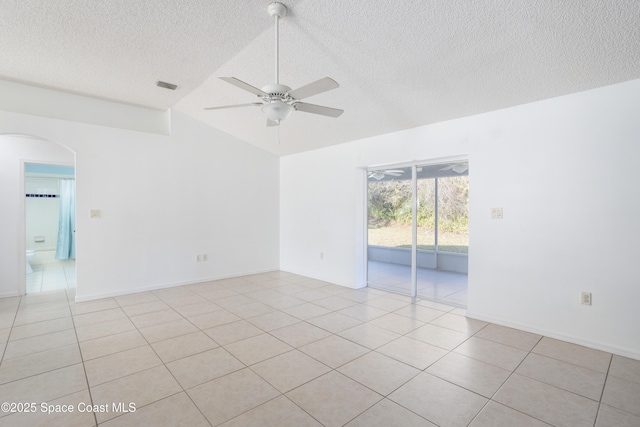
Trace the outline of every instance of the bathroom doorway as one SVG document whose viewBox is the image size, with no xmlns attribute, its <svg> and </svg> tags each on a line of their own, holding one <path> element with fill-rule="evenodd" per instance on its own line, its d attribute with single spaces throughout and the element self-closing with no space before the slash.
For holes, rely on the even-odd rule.
<svg viewBox="0 0 640 427">
<path fill-rule="evenodd" d="M 8 134 L 0 134 L 0 192 L 3 196 L 3 204 L 0 213 L 0 235 L 4 238 L 0 239 L 0 298 L 26 295 L 26 245 L 25 206 L 26 202 L 25 175 L 25 164 L 31 163 L 60 165 L 75 167 L 76 161 L 75 152 L 61 144 L 34 135 L 22 134 Z M 74 289 L 72 292 L 67 291 L 68 297 L 73 298 L 75 294 Z"/>
<path fill-rule="evenodd" d="M 29 294 L 64 289 L 74 289 L 76 285 L 75 244 L 75 166 L 44 163 L 24 163 L 25 231 L 26 262 L 25 269 L 25 292 Z"/>
</svg>

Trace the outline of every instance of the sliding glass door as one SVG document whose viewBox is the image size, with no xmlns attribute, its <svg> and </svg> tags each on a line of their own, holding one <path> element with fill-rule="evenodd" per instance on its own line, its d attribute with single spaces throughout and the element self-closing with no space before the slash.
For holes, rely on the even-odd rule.
<svg viewBox="0 0 640 427">
<path fill-rule="evenodd" d="M 469 185 L 467 164 L 463 162 L 444 165 L 418 166 L 418 199 L 420 204 L 417 234 L 426 244 L 418 244 L 417 253 L 417 295 L 423 298 L 466 307 L 468 278 L 468 197 Z"/>
<path fill-rule="evenodd" d="M 368 282 L 370 286 L 405 294 L 462 306 L 466 306 L 468 251 L 468 162 L 463 161 L 454 163 L 419 164 L 397 168 L 376 169 L 368 171 L 368 213 L 368 227 L 367 231 L 368 245 Z"/>
<path fill-rule="evenodd" d="M 413 231 L 412 226 L 412 167 L 401 168 L 385 169 L 368 172 L 368 216 L 367 220 L 368 262 L 368 281 L 370 285 L 409 295 L 411 291 L 411 258 Z"/>
</svg>

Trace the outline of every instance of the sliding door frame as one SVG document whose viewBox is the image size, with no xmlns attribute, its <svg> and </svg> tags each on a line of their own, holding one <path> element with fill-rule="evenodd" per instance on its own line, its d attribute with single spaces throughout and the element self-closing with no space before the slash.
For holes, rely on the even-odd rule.
<svg viewBox="0 0 640 427">
<path fill-rule="evenodd" d="M 375 165 L 362 168 L 364 172 L 364 225 L 363 230 L 364 236 L 363 240 L 364 246 L 363 266 L 364 270 L 364 277 L 367 288 L 369 285 L 369 244 L 368 240 L 369 224 L 368 212 L 369 214 L 368 175 L 369 172 L 377 171 L 386 169 L 405 168 L 410 167 L 412 174 L 411 180 L 412 196 L 412 236 L 411 259 L 411 271 L 410 296 L 415 299 L 417 296 L 417 214 L 419 201 L 417 191 L 418 178 L 417 177 L 417 168 L 420 166 L 427 166 L 450 163 L 465 162 L 469 161 L 469 155 L 459 155 L 457 156 L 435 158 L 427 160 L 396 163 Z M 436 229 L 434 247 L 436 254 L 438 250 L 438 215 L 436 215 L 435 224 Z M 435 198 L 435 208 L 437 213 L 438 195 L 437 178 L 435 184 L 436 197 Z"/>
</svg>

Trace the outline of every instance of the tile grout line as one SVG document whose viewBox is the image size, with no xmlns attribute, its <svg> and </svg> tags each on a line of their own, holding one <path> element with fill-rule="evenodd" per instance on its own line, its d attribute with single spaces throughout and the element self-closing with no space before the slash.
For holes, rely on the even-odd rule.
<svg viewBox="0 0 640 427">
<path fill-rule="evenodd" d="M 181 390 L 181 391 L 172 394 L 153 401 L 146 404 L 140 407 L 141 408 L 136 407 L 136 410 L 150 405 L 159 401 L 173 396 L 182 393 L 184 393 L 190 401 L 191 401 L 207 422 L 209 422 L 207 418 L 202 413 L 199 407 L 193 401 L 180 382 L 175 377 L 173 373 L 166 365 L 155 349 L 145 336 L 140 331 L 137 325 L 133 322 L 131 320 L 130 316 L 125 312 L 123 308 L 118 301 L 113 298 L 114 302 L 116 303 L 117 307 L 126 317 L 130 321 L 133 326 L 135 331 L 139 333 L 145 341 L 147 346 L 151 349 L 158 358 L 162 364 L 157 366 L 163 366 L 167 370 Z M 140 371 L 134 372 L 105 382 L 97 385 L 107 384 L 114 381 L 124 378 L 155 368 L 156 366 L 147 368 Z M 95 360 L 100 358 L 105 357 L 122 352 L 128 350 L 123 350 L 118 352 L 104 355 L 90 360 Z M 121 417 L 128 413 L 122 413 L 106 421 L 109 421 Z M 93 312 L 83 313 L 84 314 L 97 313 L 95 312 L 110 310 L 114 308 L 109 309 L 98 310 Z M 94 412 L 94 416 L 96 419 L 96 426 L 98 426 L 97 417 Z M 91 386 L 88 385 L 88 377 L 87 379 L 87 384 L 91 394 Z M 142 347 L 145 345 L 141 345 L 133 348 L 133 349 Z M 108 336 L 117 335 L 117 334 L 106 335 Z M 100 323 L 104 323 L 109 321 L 105 321 L 103 322 L 97 322 Z M 176 313 L 181 316 L 183 316 L 179 313 Z M 83 360 L 83 367 L 84 365 L 84 358 Z M 85 370 L 85 376 L 86 374 L 86 368 Z M 154 325 L 148 325 L 151 326 L 156 326 Z M 162 300 L 159 296 L 158 298 Z M 99 339 L 104 337 L 100 337 Z"/>
<path fill-rule="evenodd" d="M 218 343 L 199 327 L 191 322 L 185 315 L 183 318 L 191 323 L 195 327 L 197 328 L 199 332 L 202 332 L 216 343 L 222 349 L 229 354 L 235 359 L 242 365 L 244 366 L 243 368 L 233 371 L 221 376 L 214 379 L 212 381 L 225 377 L 239 371 L 243 369 L 248 369 L 257 376 L 263 381 L 279 393 L 279 395 L 262 403 L 239 414 L 228 420 L 223 421 L 223 423 L 231 420 L 241 416 L 246 413 L 256 408 L 274 400 L 282 396 L 286 397 L 290 401 L 286 395 L 272 385 L 265 379 L 256 372 L 250 367 L 253 365 L 248 365 L 243 362 L 225 348 L 225 346 Z M 191 397 L 177 380 L 174 375 L 174 378 L 183 389 L 185 393 L 194 405 L 207 421 L 210 425 L 211 423 L 201 410 L 199 406 L 195 403 Z M 266 331 L 262 328 L 263 334 L 267 334 L 277 340 L 283 342 L 278 338 L 273 336 L 270 331 Z M 226 325 L 227 324 L 234 323 L 237 321 L 233 321 L 235 322 L 224 323 L 220 325 L 214 326 L 214 328 L 220 326 Z M 297 350 L 296 348 L 292 347 L 292 349 L 284 353 L 281 353 L 280 355 Z M 247 321 L 248 318 L 243 318 L 238 316 L 240 321 Z M 273 358 L 279 356 L 277 355 L 270 358 L 261 361 L 256 363 L 256 364 Z M 304 411 L 304 409 L 299 407 L 295 402 L 291 402 L 297 407 Z M 230 312 L 227 308 L 221 306 L 221 309 Z M 281 312 L 281 310 L 275 309 L 274 313 L 275 312 Z M 242 341 L 244 340 L 239 340 L 229 344 Z M 173 377 L 173 372 L 172 372 L 167 368 L 171 374 Z M 192 355 L 186 356 L 183 358 L 194 356 Z M 199 386 L 200 384 L 193 386 L 192 388 Z M 216 302 L 210 301 L 214 304 Z M 180 314 L 182 317 L 182 313 L 177 313 Z M 243 293 L 238 295 L 244 295 Z M 254 298 L 253 301 L 257 301 Z M 262 329 L 259 326 L 258 329 Z M 207 329 L 212 329 L 210 328 L 204 328 Z M 256 302 L 261 302 L 260 300 Z M 246 304 L 251 304 L 250 302 Z M 258 317 L 257 315 L 253 317 Z M 246 339 L 253 338 L 250 337 Z M 255 324 L 254 326 L 258 327 Z M 201 352 L 196 354 L 203 353 Z M 283 343 L 287 345 L 287 343 Z M 243 304 L 239 305 L 242 306 Z M 307 415 L 311 416 L 310 414 Z M 300 322 L 295 322 L 298 323 Z M 181 359 L 176 359 L 179 360 Z"/>
<path fill-rule="evenodd" d="M 114 299 L 114 300 L 118 306 L 133 325 L 135 329 L 142 337 L 153 352 L 160 361 L 162 365 L 169 373 L 173 379 L 178 385 L 182 391 L 175 393 L 170 396 L 166 396 L 160 399 L 148 403 L 142 407 L 148 406 L 159 401 L 180 393 L 184 393 L 204 419 L 211 425 L 212 425 L 201 409 L 193 400 L 191 396 L 175 376 L 173 372 L 167 367 L 165 362 L 160 356 L 144 334 L 140 330 L 137 325 L 133 322 L 118 301 Z M 172 306 L 171 308 L 173 311 L 186 320 L 200 331 L 202 331 L 195 325 L 194 325 L 180 313 L 178 313 Z M 162 298 L 154 294 L 158 299 L 166 303 Z M 116 417 L 114 419 L 127 414 L 123 413 Z M 215 340 L 212 341 L 219 345 Z M 130 374 L 131 376 L 138 372 Z M 203 353 L 205 351 L 198 353 L 197 354 Z M 149 326 L 155 326 L 154 324 Z M 135 410 L 138 410 L 137 406 Z"/>
<path fill-rule="evenodd" d="M 480 411 L 475 416 L 472 421 L 475 420 L 491 401 L 504 406 L 520 413 L 544 423 L 549 424 L 533 416 L 525 413 L 515 408 L 513 408 L 493 399 L 509 380 L 526 359 L 532 352 L 533 348 L 542 340 L 543 336 L 540 337 L 518 364 L 511 372 L 498 388 L 492 395 L 488 400 Z"/>
<path fill-rule="evenodd" d="M 404 362 L 378 352 L 377 353 L 377 349 L 371 349 L 347 338 L 340 336 L 339 333 L 345 330 L 336 332 L 328 330 L 316 325 L 306 322 L 311 319 L 306 319 L 298 323 L 306 323 L 312 326 L 317 327 L 331 334 L 330 336 L 336 336 L 340 338 L 344 339 L 352 343 L 362 347 L 368 350 L 367 352 L 361 355 L 350 361 L 344 363 L 334 368 L 325 364 L 311 355 L 308 354 L 298 348 L 294 348 L 294 350 L 298 350 L 307 356 L 328 367 L 330 371 L 317 377 L 310 380 L 298 386 L 293 389 L 288 391 L 287 393 L 296 389 L 315 380 L 316 379 L 326 375 L 331 372 L 334 372 L 340 375 L 344 376 L 350 380 L 355 382 L 361 386 L 364 387 L 382 397 L 377 401 L 370 406 L 366 408 L 346 423 L 347 424 L 380 402 L 388 398 L 388 395 L 392 394 L 396 390 L 401 387 L 426 370 L 428 367 L 423 370 L 418 369 L 416 370 L 420 371 L 410 378 L 398 387 L 386 395 L 383 395 L 357 380 L 350 377 L 344 374 L 338 370 L 340 367 L 344 366 L 369 354 L 374 353 L 387 357 L 397 362 L 415 369 L 415 367 L 408 365 Z M 393 313 L 395 314 L 396 311 L 401 310 L 415 303 L 411 302 L 404 306 L 391 311 L 383 310 L 387 313 L 379 317 L 381 317 Z M 413 329 L 404 334 L 398 334 L 399 336 L 393 339 L 387 343 L 380 346 L 378 348 L 396 341 L 410 333 L 416 329 Z M 388 400 L 400 406 L 423 419 L 427 419 L 416 413 L 410 409 L 405 407 L 390 399 Z M 362 321 L 356 318 L 354 319 L 361 321 L 360 325 L 356 325 L 355 327 L 368 323 L 370 321 Z M 306 344 L 307 345 L 329 337 L 324 337 Z M 337 310 L 334 310 L 329 313 L 325 314 L 336 313 L 345 309 L 341 309 Z M 351 307 L 365 304 L 357 302 Z M 412 319 L 414 319 L 410 317 L 399 314 L 398 315 Z M 435 318 L 438 318 L 445 314 L 449 312 L 443 312 L 443 314 Z M 325 316 L 325 315 L 319 315 L 312 318 Z M 309 301 L 307 303 L 313 303 L 313 301 Z M 348 328 L 344 330 L 352 329 Z M 436 363 L 437 361 L 432 362 Z M 304 410 L 303 408 L 300 409 Z"/>
<path fill-rule="evenodd" d="M 55 371 L 61 369 L 67 368 L 77 364 L 75 364 L 71 364 L 51 369 L 31 375 L 24 377 L 5 383 L 8 384 L 20 381 L 40 375 Z M 66 290 L 57 290 L 65 293 L 65 300 L 67 304 L 67 308 L 69 309 L 69 314 L 73 323 L 73 319 L 71 313 L 71 309 Z M 84 364 L 81 353 L 79 347 L 79 343 L 77 339 L 77 335 L 75 331 L 75 323 L 73 328 L 74 332 L 74 336 L 76 336 L 76 342 L 80 356 L 80 361 L 78 364 L 83 363 L 83 371 L 84 369 Z M 16 311 L 16 317 L 20 309 L 19 308 L 22 303 L 22 299 L 26 296 L 20 296 L 20 302 Z M 49 350 L 55 350 L 60 348 L 69 347 L 73 346 L 73 344 L 63 346 L 54 348 Z M 58 399 L 66 397 L 76 393 L 76 392 L 70 394 L 62 396 L 57 397 L 54 399 Z M 85 372 L 85 381 L 87 384 L 87 390 L 90 394 L 89 388 L 86 376 L 86 369 Z M 49 301 L 42 304 L 50 303 L 52 301 Z M 45 334 L 37 335 L 38 336 L 47 335 Z M 20 340 L 14 340 L 15 342 Z M 47 320 L 41 321 L 46 322 Z M 42 323 L 40 322 L 34 322 L 37 323 Z M 23 324 L 19 326 L 24 326 Z M 13 330 L 13 325 L 11 329 Z M 68 328 L 64 330 L 69 330 Z M 45 352 L 43 351 L 38 353 Z M 1 360 L 4 361 L 4 358 Z M 94 418 L 95 420 L 95 413 Z"/>
<path fill-rule="evenodd" d="M 89 384 L 84 357 L 83 356 L 82 350 L 80 346 L 80 341 L 77 332 L 76 325 L 73 313 L 71 313 L 71 319 L 73 326 L 74 334 L 76 338 L 77 345 L 83 369 L 85 382 L 87 387 L 87 390 L 92 407 L 94 404 L 93 396 L 91 388 Z M 98 426 L 97 414 L 93 410 L 93 415 L 94 421 L 96 426 Z M 71 312 L 71 305 L 69 301 L 69 311 Z"/>
<path fill-rule="evenodd" d="M 459 387 L 463 389 L 486 399 L 486 397 L 474 391 L 460 385 L 454 383 L 448 380 L 437 376 L 427 372 L 427 369 L 432 366 L 445 357 L 450 354 L 454 352 L 454 350 L 474 336 L 483 329 L 489 325 L 485 325 L 473 334 L 469 336 L 462 342 L 456 346 L 451 350 L 444 348 L 431 344 L 430 345 L 444 350 L 448 352 L 430 364 L 409 380 L 404 383 L 399 387 L 394 390 L 394 392 L 419 375 L 423 373 L 433 376 L 454 386 Z M 470 422 L 471 423 L 482 411 L 491 400 L 490 397 L 475 415 Z M 414 413 L 411 409 L 404 406 L 399 403 L 389 399 L 393 402 Z M 411 331 L 402 336 L 405 336 L 414 331 Z M 445 328 L 453 331 L 460 332 L 449 328 Z M 415 414 L 425 419 L 425 418 L 418 414 Z M 433 323 L 428 322 L 427 325 L 431 324 Z M 432 421 L 427 419 L 431 423 Z"/>
<path fill-rule="evenodd" d="M 309 323 L 304 320 L 297 318 L 295 318 L 299 320 L 300 321 L 294 323 L 294 324 L 282 326 L 281 328 L 278 328 L 268 331 L 258 327 L 258 329 L 262 329 L 264 335 L 265 334 L 266 334 L 292 348 L 284 353 L 278 354 L 261 361 L 257 362 L 252 365 L 247 365 L 240 361 L 239 362 L 245 366 L 243 369 L 248 369 L 264 381 L 271 387 L 279 393 L 279 396 L 275 397 L 274 398 L 262 403 L 259 405 L 255 407 L 249 409 L 237 415 L 233 418 L 236 418 L 250 411 L 271 401 L 281 396 L 283 396 L 286 398 L 299 408 L 310 416 L 315 419 L 315 417 L 314 417 L 305 410 L 299 406 L 289 398 L 286 394 L 277 389 L 272 385 L 264 378 L 252 368 L 252 366 L 274 358 L 290 352 L 296 351 L 296 350 L 315 360 L 325 366 L 329 369 L 331 369 L 327 373 L 320 375 L 323 376 L 334 371 L 341 375 L 343 375 L 334 368 L 328 366 L 322 362 L 303 352 L 296 347 L 293 347 L 288 344 L 272 334 L 271 333 L 272 331 L 285 328 L 285 327 L 300 323 L 305 323 L 315 327 L 319 326 L 315 325 Z M 288 391 L 287 393 L 312 381 L 320 377 L 316 377 L 316 378 L 311 379 L 302 384 L 299 385 L 293 389 Z M 247 319 L 251 319 L 253 317 L 258 317 L 261 315 L 257 315 L 259 316 L 255 316 L 242 318 L 241 317 L 239 321 L 248 321 L 251 325 L 252 323 Z M 233 374 L 234 372 L 238 372 L 237 369 L 236 371 L 230 372 L 220 377 L 216 378 L 216 379 L 225 377 L 226 376 Z M 274 313 L 275 312 L 281 313 L 288 314 L 282 311 L 283 310 L 273 308 L 275 309 Z M 334 333 L 330 331 L 321 328 L 319 328 L 324 330 L 333 335 L 337 335 L 337 333 Z M 230 351 L 226 350 L 224 345 L 221 345 L 218 343 L 220 347 L 221 348 L 228 352 Z M 258 301 L 253 298 L 249 297 L 251 299 L 256 302 L 262 303 L 262 301 Z M 234 306 L 234 307 L 238 307 L 244 305 L 251 304 L 253 303 L 248 303 L 246 304 L 241 304 L 238 306 Z M 194 325 L 199 331 L 203 332 L 203 330 Z M 312 303 L 309 301 L 305 301 L 305 303 L 301 303 L 300 305 L 307 303 Z M 227 311 L 230 311 L 227 308 L 232 308 L 232 307 L 222 308 Z M 350 379 L 365 387 L 364 385 L 352 379 Z M 324 338 L 319 339 L 311 342 L 311 343 L 319 341 L 320 340 Z M 230 353 L 232 357 L 236 358 L 237 361 L 238 359 L 231 353 Z M 370 353 L 371 351 L 370 349 L 366 349 L 369 350 L 366 354 Z M 239 342 L 244 340 L 238 340 L 240 341 L 236 341 L 234 342 Z M 338 312 L 334 310 L 330 312 Z M 253 337 L 250 337 L 246 339 L 250 339 Z M 221 325 L 216 325 L 219 326 L 225 325 L 223 324 Z M 318 317 L 323 316 L 321 315 L 319 316 L 315 316 Z M 368 407 L 365 411 L 369 409 Z M 228 322 L 231 323 L 235 323 L 233 322 Z M 381 397 L 384 399 L 384 396 Z M 214 304 L 216 303 L 212 301 Z M 206 328 L 204 329 L 208 329 L 210 328 Z M 348 363 L 347 361 L 345 364 Z M 360 414 L 356 415 L 359 416 Z M 327 297 L 328 298 L 332 296 Z M 243 295 L 245 294 L 240 294 Z M 226 422 L 229 420 L 225 421 Z"/>
<path fill-rule="evenodd" d="M 604 382 L 602 388 L 602 390 L 600 394 L 600 398 L 598 402 L 598 408 L 596 412 L 596 416 L 594 420 L 594 427 L 596 425 L 598 418 L 600 414 L 600 410 L 602 406 L 602 400 L 609 376 L 610 371 L 613 360 L 613 354 L 611 354 L 611 355 L 607 369 Z"/>
<path fill-rule="evenodd" d="M 0 358 L 0 367 L 4 364 L 7 348 L 9 344 L 14 325 L 18 314 L 19 308 L 22 302 L 22 296 L 19 297 L 19 299 L 15 312 L 13 319 L 9 328 L 10 329 L 2 354 Z"/>
</svg>

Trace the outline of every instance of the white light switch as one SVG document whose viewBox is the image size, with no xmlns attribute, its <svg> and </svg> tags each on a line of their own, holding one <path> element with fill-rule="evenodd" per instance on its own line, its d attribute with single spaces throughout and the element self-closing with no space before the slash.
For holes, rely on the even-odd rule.
<svg viewBox="0 0 640 427">
<path fill-rule="evenodd" d="M 491 219 L 503 219 L 503 212 L 502 208 L 491 208 Z"/>
<path fill-rule="evenodd" d="M 91 209 L 90 212 L 90 218 L 100 218 L 101 216 L 101 211 L 98 209 Z"/>
</svg>

